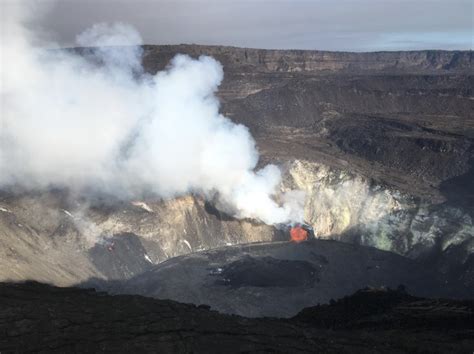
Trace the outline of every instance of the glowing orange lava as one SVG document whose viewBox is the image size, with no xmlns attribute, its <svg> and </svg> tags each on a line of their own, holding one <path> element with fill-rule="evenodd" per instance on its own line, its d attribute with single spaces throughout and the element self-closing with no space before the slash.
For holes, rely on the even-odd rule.
<svg viewBox="0 0 474 354">
<path fill-rule="evenodd" d="M 291 228 L 290 233 L 291 241 L 294 242 L 299 243 L 307 240 L 308 238 L 308 233 L 306 230 L 299 226 L 296 226 Z"/>
</svg>

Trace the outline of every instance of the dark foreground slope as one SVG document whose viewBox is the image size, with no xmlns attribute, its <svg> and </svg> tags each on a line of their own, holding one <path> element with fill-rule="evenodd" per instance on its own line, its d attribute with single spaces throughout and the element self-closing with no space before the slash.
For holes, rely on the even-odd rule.
<svg viewBox="0 0 474 354">
<path fill-rule="evenodd" d="M 37 283 L 13 284 L 1 283 L 0 288 L 0 349 L 1 353 L 14 352 L 149 352 L 172 353 L 226 353 L 259 352 L 296 353 L 312 352 L 333 353 L 350 352 L 369 353 L 380 352 L 389 353 L 412 352 L 471 352 L 474 345 L 473 303 L 422 299 L 409 296 L 402 292 L 366 290 L 327 306 L 309 308 L 291 320 L 280 320 L 268 318 L 252 319 L 220 314 L 207 309 L 169 301 L 157 300 L 136 296 L 113 296 L 75 288 L 58 288 Z"/>
</svg>

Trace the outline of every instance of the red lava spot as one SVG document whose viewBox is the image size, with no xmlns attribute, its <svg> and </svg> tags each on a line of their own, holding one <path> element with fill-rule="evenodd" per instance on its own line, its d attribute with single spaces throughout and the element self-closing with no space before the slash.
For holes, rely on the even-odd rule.
<svg viewBox="0 0 474 354">
<path fill-rule="evenodd" d="M 300 226 L 296 226 L 291 228 L 290 233 L 291 241 L 297 243 L 299 243 L 307 240 L 308 238 L 308 232 Z"/>
</svg>

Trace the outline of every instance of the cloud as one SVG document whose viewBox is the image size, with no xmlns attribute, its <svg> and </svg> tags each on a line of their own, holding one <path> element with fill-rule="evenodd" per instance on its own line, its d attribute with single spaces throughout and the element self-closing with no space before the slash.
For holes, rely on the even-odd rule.
<svg viewBox="0 0 474 354">
<path fill-rule="evenodd" d="M 57 2 L 47 17 L 36 20 L 37 28 L 45 28 L 54 33 L 62 44 L 72 45 L 76 33 L 97 22 L 116 21 L 131 23 L 139 30 L 147 44 L 171 44 L 188 43 L 226 45 L 260 48 L 291 49 L 311 49 L 353 51 L 414 49 L 410 39 L 412 34 L 418 39 L 436 36 L 437 40 L 420 41 L 416 44 L 415 49 L 467 49 L 472 48 L 472 1 L 466 0 L 389 0 L 385 1 L 371 0 L 342 0 L 338 1 L 324 0 L 313 1 L 301 0 L 252 0 L 228 1 L 224 0 L 124 1 L 100 0 L 68 0 Z M 384 37 L 395 35 L 404 40 L 400 43 L 382 42 Z"/>
<path fill-rule="evenodd" d="M 125 198 L 133 198 L 152 195 L 165 198 L 170 198 L 188 193 L 199 193 L 210 199 L 216 197 L 220 206 L 238 217 L 256 218 L 269 224 L 302 220 L 302 195 L 295 192 L 281 196 L 282 205 L 277 203 L 281 178 L 280 170 L 273 164 L 255 172 L 258 156 L 254 140 L 246 127 L 234 123 L 219 113 L 219 102 L 215 94 L 223 78 L 222 65 L 211 57 L 202 56 L 197 59 L 178 54 L 170 63 L 166 70 L 153 75 L 145 74 L 141 66 L 142 47 L 133 44 L 140 44 L 140 34 L 133 28 L 121 22 L 113 25 L 97 24 L 77 36 L 77 43 L 88 48 L 78 54 L 76 50 L 44 50 L 33 46 L 34 38 L 21 24 L 22 12 L 10 17 L 9 30 L 2 33 L 2 52 L 7 53 L 2 64 L 2 130 L 0 134 L 0 186 L 20 185 L 32 189 L 55 187 L 65 187 L 80 191 L 95 191 Z"/>
</svg>

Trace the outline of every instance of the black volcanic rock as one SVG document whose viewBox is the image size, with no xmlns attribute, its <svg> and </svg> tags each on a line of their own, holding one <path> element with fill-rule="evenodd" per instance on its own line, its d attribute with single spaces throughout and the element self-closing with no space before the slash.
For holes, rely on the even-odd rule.
<svg viewBox="0 0 474 354">
<path fill-rule="evenodd" d="M 284 260 L 266 256 L 260 257 L 245 256 L 240 259 L 222 267 L 222 271 L 218 271 L 214 270 L 214 275 L 219 276 L 220 279 L 216 281 L 216 284 L 226 285 L 233 288 L 246 287 L 277 287 L 284 288 L 314 286 L 315 281 L 319 281 L 318 276 L 319 270 L 310 262 L 298 260 Z"/>
<path fill-rule="evenodd" d="M 474 345 L 473 303 L 419 299 L 398 292 L 384 291 L 363 291 L 330 305 L 307 309 L 291 320 L 280 320 L 268 318 L 254 319 L 219 314 L 202 307 L 146 298 L 139 296 L 114 296 L 83 289 L 54 287 L 38 283 L 31 282 L 22 284 L 0 283 L 0 349 L 1 353 L 20 352 L 56 352 L 60 353 L 87 352 L 208 353 L 350 353 L 356 351 L 360 353 L 383 353 L 420 352 L 447 353 L 470 352 Z M 415 318 L 420 325 L 415 330 L 405 323 L 412 323 Z M 340 324 L 345 318 L 342 314 L 349 314 L 350 322 Z M 394 318 L 399 325 L 393 326 Z M 390 324 L 389 329 L 383 324 Z"/>
</svg>

